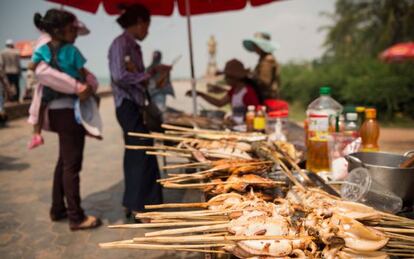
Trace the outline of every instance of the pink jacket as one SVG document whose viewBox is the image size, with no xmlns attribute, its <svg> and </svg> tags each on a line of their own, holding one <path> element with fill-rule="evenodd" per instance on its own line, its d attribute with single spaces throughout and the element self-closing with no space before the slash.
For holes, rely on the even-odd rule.
<svg viewBox="0 0 414 259">
<path fill-rule="evenodd" d="M 38 120 L 42 96 L 43 85 L 46 85 L 59 92 L 69 94 L 76 94 L 81 92 L 86 89 L 86 85 L 81 83 L 75 79 L 68 75 L 52 68 L 46 63 L 42 62 L 37 65 L 35 73 L 37 79 L 39 83 L 34 89 L 33 98 L 29 110 L 29 115 L 28 122 L 33 125 L 37 124 Z M 98 82 L 95 76 L 91 72 L 87 71 L 86 82 L 89 85 L 93 88 L 94 92 L 96 92 L 98 87 Z M 47 108 L 44 115 L 43 129 L 49 130 L 49 124 Z"/>
</svg>

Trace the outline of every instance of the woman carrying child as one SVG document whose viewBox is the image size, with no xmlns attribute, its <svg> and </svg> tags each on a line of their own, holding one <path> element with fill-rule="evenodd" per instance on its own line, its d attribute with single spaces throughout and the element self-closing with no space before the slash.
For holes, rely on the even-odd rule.
<svg viewBox="0 0 414 259">
<path fill-rule="evenodd" d="M 82 125 L 76 120 L 74 108 L 77 100 L 85 100 L 91 96 L 96 88 L 80 82 L 90 81 L 91 75 L 84 67 L 86 60 L 73 44 L 78 34 L 77 21 L 75 15 L 63 10 L 49 9 L 43 18 L 38 12 L 34 17 L 34 23 L 38 29 L 49 34 L 51 38 L 50 42 L 37 48 L 32 58 L 31 69 L 35 70 L 38 76 L 37 66 L 42 66 L 43 70 L 52 68 L 68 75 L 79 82 L 75 86 L 76 90 L 62 87 L 63 91 L 59 91 L 55 87 L 44 85 L 36 89 L 41 98 L 41 104 L 36 106 L 32 102 L 32 107 L 38 107 L 38 117 L 29 121 L 34 124 L 34 132 L 31 143 L 35 146 L 41 144 L 43 140 L 40 134 L 42 128 L 48 127 L 59 135 L 59 156 L 54 175 L 52 198 L 52 206 L 50 212 L 51 221 L 57 221 L 68 217 L 71 231 L 98 227 L 101 223 L 100 219 L 93 216 L 85 215 L 81 206 L 79 182 L 80 182 L 79 174 L 81 170 L 86 131 Z M 50 66 L 45 68 L 44 63 Z M 38 80 L 42 83 L 42 77 Z"/>
</svg>

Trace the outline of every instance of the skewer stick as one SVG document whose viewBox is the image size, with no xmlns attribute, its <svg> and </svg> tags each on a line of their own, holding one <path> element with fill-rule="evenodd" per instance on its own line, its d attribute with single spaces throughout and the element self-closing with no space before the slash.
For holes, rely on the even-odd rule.
<svg viewBox="0 0 414 259">
<path fill-rule="evenodd" d="M 148 146 L 130 145 L 126 145 L 125 147 L 126 149 L 139 150 L 166 150 L 180 152 L 185 152 L 190 153 L 191 151 L 187 149 L 180 148 L 167 146 L 158 145 L 154 146 Z"/>
<path fill-rule="evenodd" d="M 162 185 L 166 188 L 178 189 L 195 188 L 202 188 L 208 186 L 220 185 L 235 184 L 240 184 L 240 183 L 249 185 L 266 184 L 274 186 L 283 185 L 285 185 L 285 182 L 277 181 L 268 182 L 262 181 L 234 181 L 232 182 L 217 182 L 203 183 L 183 184 L 170 183 L 168 182 Z"/>
<path fill-rule="evenodd" d="M 306 188 L 296 179 L 292 173 L 287 167 L 282 160 L 278 158 L 278 161 L 283 170 L 282 170 L 289 179 L 303 191 L 306 191 Z"/>
<path fill-rule="evenodd" d="M 219 224 L 207 226 L 203 226 L 184 228 L 172 229 L 156 231 L 152 232 L 148 232 L 144 235 L 147 237 L 151 237 L 167 235 L 172 235 L 188 233 L 204 232 L 207 231 L 225 230 L 229 226 L 228 222 L 223 224 Z"/>
<path fill-rule="evenodd" d="M 193 157 L 189 154 L 172 153 L 164 152 L 158 152 L 150 151 L 146 151 L 146 154 L 149 155 L 153 155 L 169 157 L 181 157 L 190 158 Z"/>
<path fill-rule="evenodd" d="M 226 215 L 230 213 L 236 212 L 240 212 L 242 210 L 240 209 L 231 209 L 227 210 L 214 211 L 210 210 L 199 210 L 187 211 L 159 212 L 151 212 L 137 213 L 137 218 L 145 217 L 158 216 L 182 216 L 180 215 L 189 216 L 201 216 L 210 215 L 208 216 L 215 215 Z"/>
<path fill-rule="evenodd" d="M 412 257 L 413 255 L 413 253 L 400 253 L 390 252 L 386 254 L 393 256 L 406 257 Z"/>
<path fill-rule="evenodd" d="M 215 215 L 211 216 L 207 215 L 206 216 L 194 215 L 196 216 L 188 215 L 177 215 L 171 216 L 167 215 L 163 216 L 164 215 L 157 215 L 159 216 L 143 217 L 141 218 L 150 218 L 152 223 L 153 222 L 159 222 L 159 220 L 164 220 L 161 222 L 165 222 L 165 220 L 174 220 L 175 222 L 196 221 L 227 221 L 229 220 L 229 216 L 225 215 Z"/>
<path fill-rule="evenodd" d="M 160 250 L 169 250 L 190 251 L 194 251 L 211 252 L 215 250 L 197 249 L 198 248 L 219 248 L 224 246 L 227 244 L 207 244 L 185 245 L 167 245 L 149 244 L 129 243 L 121 242 L 117 241 L 119 242 L 100 243 L 99 245 L 100 247 L 105 249 L 116 248 L 133 248 L 137 249 Z M 219 253 L 225 253 L 223 251 Z"/>
<path fill-rule="evenodd" d="M 407 241 L 414 242 L 414 237 L 405 235 L 397 234 L 389 232 L 385 232 L 385 234 L 389 237 L 393 239 L 403 240 Z"/>
<path fill-rule="evenodd" d="M 308 182 L 312 182 L 309 178 L 302 170 L 295 161 L 291 158 L 289 154 L 288 154 L 278 146 L 275 143 L 274 145 L 277 151 L 278 152 L 285 158 L 298 173 Z"/>
<path fill-rule="evenodd" d="M 207 166 L 211 164 L 210 162 L 197 162 L 195 163 L 187 163 L 183 164 L 171 165 L 161 167 L 162 170 L 178 169 L 183 168 L 189 168 L 196 167 Z"/>
<path fill-rule="evenodd" d="M 196 133 L 200 133 L 218 135 L 223 135 L 236 138 L 241 137 L 248 137 L 252 135 L 251 133 L 234 132 L 224 131 L 213 130 L 203 129 L 199 129 L 184 127 L 176 126 L 168 124 L 162 124 L 161 126 L 165 129 L 187 132 Z M 259 134 L 255 133 L 258 135 L 261 135 Z"/>
<path fill-rule="evenodd" d="M 389 247 L 396 248 L 413 249 L 414 251 L 414 245 L 400 245 L 394 244 L 396 245 L 392 244 L 388 244 L 385 246 Z"/>
<path fill-rule="evenodd" d="M 401 233 L 414 234 L 414 229 L 410 229 L 396 228 L 377 227 L 375 227 L 376 229 L 387 232 L 397 233 Z"/>
<path fill-rule="evenodd" d="M 129 224 L 111 225 L 107 227 L 112 228 L 133 229 L 142 228 L 156 228 L 169 227 L 174 226 L 172 227 L 185 226 L 190 226 L 207 225 L 211 225 L 228 223 L 228 221 L 197 221 L 195 222 L 185 222 L 157 223 L 153 223 L 133 224 Z"/>
<path fill-rule="evenodd" d="M 174 208 L 206 208 L 210 205 L 209 204 L 208 202 L 201 202 L 197 203 L 169 203 L 163 204 L 149 205 L 145 205 L 145 209 L 155 209 Z"/>
<path fill-rule="evenodd" d="M 194 237 L 190 236 L 176 236 L 174 237 L 168 236 L 166 237 L 141 237 L 133 238 L 134 242 L 146 242 L 169 243 L 189 243 L 212 242 L 219 242 L 232 241 L 255 240 L 281 240 L 285 239 L 292 240 L 308 240 L 313 238 L 309 236 L 217 236 L 219 237 L 213 236 L 204 237 L 202 236 L 198 236 Z"/>
<path fill-rule="evenodd" d="M 181 137 L 169 136 L 163 134 L 153 133 L 149 134 L 145 133 L 132 132 L 128 132 L 129 137 L 130 136 L 146 138 L 158 139 L 165 140 L 178 141 L 176 142 L 187 141 L 200 141 L 194 138 L 185 138 Z"/>
</svg>

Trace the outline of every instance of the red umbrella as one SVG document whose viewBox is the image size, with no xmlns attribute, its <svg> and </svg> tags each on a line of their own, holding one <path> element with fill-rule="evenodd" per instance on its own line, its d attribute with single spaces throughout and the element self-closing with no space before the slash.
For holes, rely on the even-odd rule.
<svg viewBox="0 0 414 259">
<path fill-rule="evenodd" d="M 396 62 L 410 60 L 414 60 L 414 42 L 408 42 L 406 43 L 400 43 L 392 46 L 381 53 L 380 56 L 381 59 L 387 62 Z"/>
<path fill-rule="evenodd" d="M 253 6 L 258 6 L 278 1 L 279 0 L 46 0 L 49 1 L 77 8 L 92 13 L 96 13 L 101 3 L 102 3 L 107 13 L 112 15 L 120 13 L 119 5 L 121 4 L 125 5 L 138 3 L 147 7 L 150 11 L 152 15 L 163 15 L 167 16 L 172 15 L 175 5 L 177 5 L 180 14 L 187 17 L 188 38 L 190 58 L 192 83 L 193 113 L 197 115 L 196 92 L 196 85 L 194 68 L 191 28 L 191 15 L 211 13 L 244 9 L 248 2 Z"/>
<path fill-rule="evenodd" d="M 150 10 L 152 15 L 163 15 L 168 16 L 172 14 L 175 6 L 177 4 L 180 14 L 184 16 L 187 15 L 186 10 L 186 0 L 86 0 L 48 0 L 48 1 L 57 3 L 68 6 L 74 7 L 92 13 L 96 13 L 100 4 L 103 4 L 104 8 L 108 14 L 112 15 L 121 13 L 118 7 L 121 3 L 126 5 L 136 3 L 140 3 L 146 6 Z M 258 6 L 276 1 L 278 0 L 200 0 L 189 0 L 189 4 L 191 7 L 190 14 L 192 15 L 237 10 L 245 8 L 245 7 L 249 1 L 252 6 Z"/>
<path fill-rule="evenodd" d="M 18 41 L 14 43 L 14 47 L 20 52 L 20 57 L 23 58 L 29 58 L 31 57 L 33 53 L 33 49 L 36 42 L 37 41 L 31 40 L 21 40 L 23 41 Z"/>
</svg>

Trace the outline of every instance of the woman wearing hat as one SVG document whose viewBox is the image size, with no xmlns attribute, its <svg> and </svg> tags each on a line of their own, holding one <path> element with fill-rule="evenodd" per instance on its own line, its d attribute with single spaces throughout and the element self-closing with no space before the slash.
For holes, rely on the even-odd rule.
<svg viewBox="0 0 414 259">
<path fill-rule="evenodd" d="M 255 52 L 259 57 L 258 63 L 254 70 L 251 78 L 254 82 L 257 89 L 259 100 L 262 102 L 267 99 L 277 99 L 280 85 L 280 81 L 279 66 L 275 58 L 272 53 L 278 48 L 276 44 L 271 42 L 271 37 L 269 33 L 260 32 L 255 34 L 253 38 L 244 40 L 243 45 L 245 49 L 251 52 Z"/>
<path fill-rule="evenodd" d="M 228 92 L 228 94 L 219 99 L 206 94 L 202 92 L 197 91 L 196 94 L 204 99 L 211 104 L 216 106 L 221 107 L 227 104 L 231 104 L 232 112 L 232 118 L 236 124 L 242 124 L 248 106 L 252 105 L 256 106 L 260 104 L 255 91 L 251 86 L 246 83 L 246 79 L 248 74 L 248 70 L 244 68 L 243 64 L 237 59 L 232 59 L 226 63 L 224 71 L 225 79 L 227 84 L 231 86 L 231 88 Z M 186 93 L 187 96 L 191 96 L 191 90 Z"/>
</svg>

